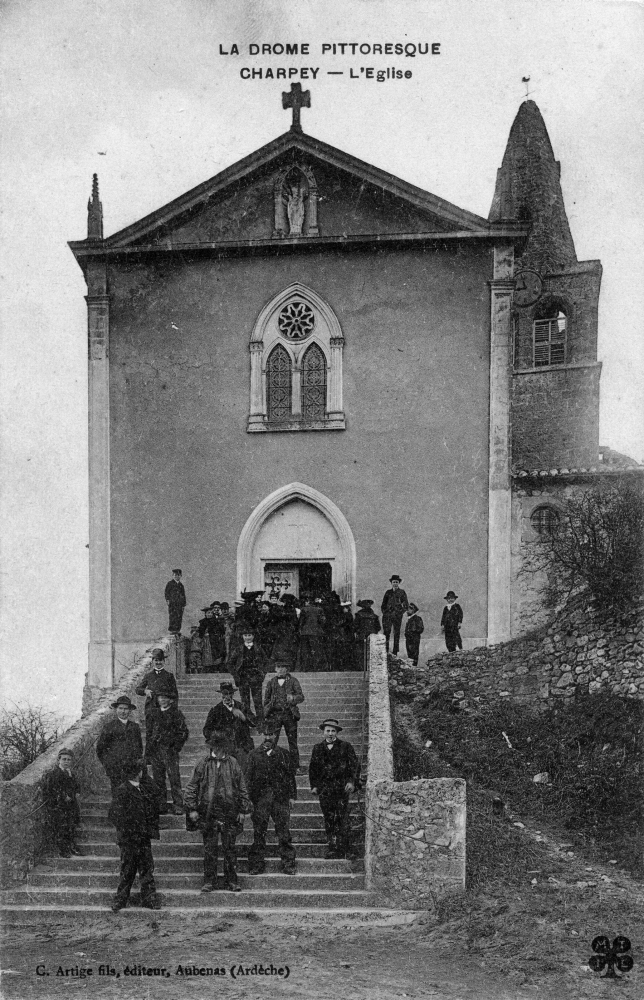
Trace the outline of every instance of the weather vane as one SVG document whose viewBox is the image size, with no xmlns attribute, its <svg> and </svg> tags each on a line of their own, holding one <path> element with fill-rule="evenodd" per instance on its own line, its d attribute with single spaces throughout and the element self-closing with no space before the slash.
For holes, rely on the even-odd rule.
<svg viewBox="0 0 644 1000">
<path fill-rule="evenodd" d="M 529 92 L 529 87 L 530 77 L 528 76 L 524 76 L 521 81 L 525 84 L 526 88 L 526 95 L 525 93 L 526 99 L 529 95 L 530 91 Z"/>
</svg>

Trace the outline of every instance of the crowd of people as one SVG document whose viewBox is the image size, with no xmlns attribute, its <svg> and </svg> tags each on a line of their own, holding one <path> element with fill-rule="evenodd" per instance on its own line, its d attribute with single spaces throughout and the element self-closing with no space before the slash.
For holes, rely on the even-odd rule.
<svg viewBox="0 0 644 1000">
<path fill-rule="evenodd" d="M 290 810 L 297 797 L 296 775 L 307 773 L 300 766 L 297 730 L 304 693 L 292 670 L 364 669 L 364 647 L 370 634 L 381 631 L 372 600 L 359 600 L 356 614 L 332 592 L 296 597 L 245 591 L 233 612 L 224 601 L 208 605 L 191 641 L 189 672 L 228 670 L 235 681 L 220 683 L 221 700 L 209 709 L 202 732 L 209 751 L 197 765 L 184 791 L 181 786 L 179 756 L 190 734 L 180 707 L 174 674 L 165 669 L 163 649 L 153 649 L 151 667 L 135 691 L 144 698 L 145 751 L 140 726 L 132 718 L 138 707 L 124 694 L 111 705 L 114 711 L 97 740 L 96 752 L 110 782 L 112 799 L 108 815 L 116 829 L 121 855 L 120 882 L 111 908 L 115 913 L 127 905 L 133 881 L 139 873 L 142 906 L 158 909 L 151 841 L 159 838 L 159 814 L 186 815 L 186 829 L 201 831 L 204 845 L 204 893 L 216 889 L 219 839 L 223 855 L 223 888 L 239 892 L 235 843 L 246 818 L 252 818 L 253 841 L 248 854 L 250 874 L 264 872 L 267 826 L 273 819 L 284 874 L 296 873 L 296 854 L 290 831 Z M 349 802 L 360 781 L 360 765 L 352 745 L 338 736 L 342 729 L 336 718 L 326 718 L 319 726 L 324 738 L 313 748 L 308 773 L 312 793 L 318 796 L 327 838 L 326 858 L 355 857 L 349 822 Z M 43 786 L 58 850 L 63 857 L 81 853 L 75 837 L 80 818 L 78 782 L 73 772 L 73 754 L 63 749 Z M 403 619 L 407 656 L 416 665 L 423 622 L 394 573 L 380 607 L 387 650 L 398 655 Z M 462 648 L 460 630 L 463 614 L 454 591 L 448 591 L 441 625 L 448 650 Z M 166 589 L 172 631 L 179 633 L 186 599 L 179 569 Z M 289 749 L 277 745 L 283 728 Z M 265 676 L 273 670 L 274 674 L 264 686 Z M 256 747 L 253 733 L 262 739 Z M 167 801 L 167 783 L 172 801 Z"/>
</svg>

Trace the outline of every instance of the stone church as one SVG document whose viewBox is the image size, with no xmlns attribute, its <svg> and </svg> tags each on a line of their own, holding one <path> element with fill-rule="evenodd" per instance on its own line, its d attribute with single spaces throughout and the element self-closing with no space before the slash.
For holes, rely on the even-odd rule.
<svg viewBox="0 0 644 1000">
<path fill-rule="evenodd" d="M 526 596 L 516 584 L 522 539 L 536 537 L 554 514 L 542 477 L 587 475 L 598 466 L 599 363 L 596 358 L 600 261 L 578 261 L 561 194 L 560 173 L 540 111 L 531 99 L 520 105 L 498 174 L 489 217 L 482 218 L 302 132 L 299 108 L 311 102 L 297 83 L 282 101 L 293 109 L 291 129 L 176 200 L 106 238 L 96 176 L 89 203 L 87 239 L 69 243 L 87 282 L 89 365 L 90 559 L 90 685 L 111 687 L 131 653 L 150 643 L 168 625 L 163 590 L 173 567 L 182 567 L 188 598 L 185 622 L 197 621 L 204 602 L 229 600 L 276 579 L 292 591 L 330 585 L 344 600 L 375 599 L 376 610 L 394 572 L 425 619 L 425 652 L 436 651 L 443 594 L 453 588 L 465 612 L 463 635 L 466 648 L 505 640 L 523 628 Z"/>
</svg>

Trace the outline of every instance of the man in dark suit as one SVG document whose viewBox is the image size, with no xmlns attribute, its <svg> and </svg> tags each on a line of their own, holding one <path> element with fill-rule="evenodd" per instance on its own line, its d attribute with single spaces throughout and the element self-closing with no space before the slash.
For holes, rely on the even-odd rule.
<svg viewBox="0 0 644 1000">
<path fill-rule="evenodd" d="M 352 744 L 337 738 L 342 729 L 337 720 L 330 718 L 323 721 L 319 727 L 324 732 L 324 740 L 313 747 L 309 769 L 309 778 L 312 792 L 318 795 L 324 818 L 327 841 L 326 858 L 355 857 L 350 841 L 349 796 L 355 790 L 359 775 L 359 764 Z"/>
<path fill-rule="evenodd" d="M 290 753 L 277 745 L 281 724 L 276 720 L 268 720 L 265 724 L 265 733 L 262 745 L 249 754 L 245 774 L 248 793 L 253 805 L 252 819 L 254 831 L 254 839 L 248 853 L 250 875 L 262 874 L 265 868 L 266 836 L 269 819 L 273 819 L 280 852 L 282 872 L 286 874 L 295 874 L 295 852 L 289 827 L 291 803 L 298 797 Z"/>
<path fill-rule="evenodd" d="M 178 701 L 178 692 L 175 679 L 172 673 L 164 668 L 165 654 L 161 648 L 154 648 L 152 652 L 152 670 L 147 672 L 136 690 L 137 695 L 146 697 L 144 709 L 145 713 L 146 735 L 146 740 L 150 738 L 151 728 L 151 712 L 158 707 L 158 692 L 162 691 Z"/>
<path fill-rule="evenodd" d="M 403 616 L 409 605 L 406 593 L 400 588 L 401 578 L 395 573 L 390 579 L 391 587 L 384 595 L 381 607 L 383 632 L 386 640 L 386 649 L 389 653 L 389 645 L 390 635 L 393 628 L 393 643 L 392 654 L 397 655 L 399 649 L 400 633 Z"/>
<path fill-rule="evenodd" d="M 245 767 L 247 756 L 255 748 L 250 729 L 256 725 L 256 720 L 252 713 L 245 714 L 241 702 L 234 699 L 234 693 L 236 689 L 233 683 L 224 681 L 220 685 L 220 692 L 222 699 L 219 703 L 210 709 L 203 730 L 205 741 L 209 742 L 212 732 L 216 730 L 225 732 L 231 756 L 235 757 L 242 769 Z"/>
<path fill-rule="evenodd" d="M 444 633 L 446 646 L 448 651 L 452 652 L 457 649 L 462 649 L 462 641 L 460 633 L 460 625 L 463 619 L 463 612 L 461 607 L 457 602 L 457 596 L 454 591 L 449 590 L 445 596 L 446 606 L 443 610 L 441 622 L 441 629 Z"/>
<path fill-rule="evenodd" d="M 59 752 L 57 765 L 45 778 L 43 785 L 43 799 L 48 809 L 52 836 L 62 858 L 82 854 L 75 842 L 75 829 L 80 823 L 80 810 L 78 800 L 80 789 L 78 781 L 72 772 L 73 756 L 71 750 L 63 749 Z"/>
<path fill-rule="evenodd" d="M 179 754 L 189 736 L 189 731 L 184 717 L 169 692 L 161 690 L 157 694 L 158 706 L 151 714 L 152 725 L 149 738 L 146 742 L 146 760 L 152 767 L 152 778 L 158 792 L 160 813 L 167 813 L 171 811 L 166 799 L 166 773 L 169 780 L 173 804 L 173 810 L 176 815 L 183 815 L 184 812 L 180 777 Z"/>
<path fill-rule="evenodd" d="M 150 909 L 160 909 L 161 905 L 157 898 L 154 877 L 154 864 L 151 847 L 151 839 L 159 839 L 158 805 L 155 787 L 145 773 L 143 761 L 139 759 L 126 762 L 123 767 L 125 779 L 118 787 L 108 814 L 110 820 L 117 829 L 117 843 L 120 847 L 121 859 L 120 882 L 111 908 L 114 913 L 127 906 L 132 885 L 138 870 L 140 881 L 141 905 Z"/>
<path fill-rule="evenodd" d="M 408 612 L 408 618 L 405 627 L 405 632 L 406 652 L 413 666 L 417 666 L 419 655 L 420 639 L 424 629 L 424 624 L 418 613 L 418 608 L 416 604 L 410 602 Z"/>
<path fill-rule="evenodd" d="M 181 569 L 172 569 L 173 578 L 166 584 L 165 591 L 165 599 L 168 607 L 169 617 L 169 624 L 168 628 L 169 632 L 176 634 L 180 634 L 183 614 L 186 603 L 185 589 L 181 579 L 182 575 Z"/>
<path fill-rule="evenodd" d="M 293 770 L 296 774 L 299 769 L 298 728 L 297 724 L 300 718 L 300 712 L 297 706 L 305 700 L 299 681 L 288 672 L 288 664 L 284 661 L 276 661 L 275 666 L 275 676 L 270 679 L 264 693 L 264 718 L 277 726 L 278 739 L 283 725 L 286 734 Z"/>
<path fill-rule="evenodd" d="M 366 648 L 370 634 L 377 634 L 380 630 L 380 622 L 377 615 L 372 611 L 373 599 L 363 599 L 356 602 L 360 610 L 356 612 L 353 623 L 355 639 L 355 669 L 362 671 L 366 668 Z"/>
<path fill-rule="evenodd" d="M 143 745 L 139 726 L 129 718 L 131 713 L 136 707 L 127 696 L 122 695 L 110 706 L 115 710 L 116 716 L 106 723 L 96 743 L 96 753 L 109 778 L 113 797 L 117 789 L 125 780 L 124 767 L 134 759 L 143 758 Z"/>
<path fill-rule="evenodd" d="M 229 670 L 239 688 L 244 712 L 248 716 L 250 712 L 250 699 L 252 694 L 255 715 L 260 722 L 263 718 L 262 697 L 262 688 L 264 677 L 268 668 L 268 659 L 260 646 L 256 643 L 254 630 L 246 628 L 242 636 L 242 644 L 235 649 L 230 658 Z"/>
</svg>

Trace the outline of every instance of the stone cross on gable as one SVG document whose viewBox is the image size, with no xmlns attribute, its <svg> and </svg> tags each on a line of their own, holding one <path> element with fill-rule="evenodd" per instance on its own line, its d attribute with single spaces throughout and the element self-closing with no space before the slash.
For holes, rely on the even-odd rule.
<svg viewBox="0 0 644 1000">
<path fill-rule="evenodd" d="M 302 131 L 300 120 L 300 111 L 301 107 L 311 108 L 310 95 L 310 91 L 302 91 L 302 87 L 299 82 L 291 83 L 291 92 L 282 92 L 282 104 L 284 109 L 293 108 L 293 117 L 291 126 L 291 130 Z"/>
</svg>

